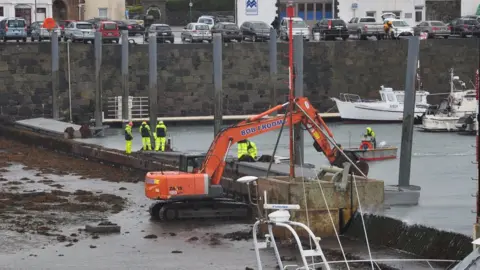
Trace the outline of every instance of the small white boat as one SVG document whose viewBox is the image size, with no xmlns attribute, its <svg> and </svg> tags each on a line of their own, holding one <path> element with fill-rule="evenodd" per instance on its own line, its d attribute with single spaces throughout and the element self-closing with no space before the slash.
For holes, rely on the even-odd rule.
<svg viewBox="0 0 480 270">
<path fill-rule="evenodd" d="M 403 121 L 404 98 L 405 92 L 382 86 L 379 92 L 381 100 L 368 100 L 360 98 L 358 95 L 345 93 L 340 94 L 340 99 L 332 98 L 335 102 L 341 117 L 344 120 L 376 122 L 399 122 Z M 426 111 L 429 106 L 427 99 L 429 92 L 421 90 L 416 90 L 415 117 L 419 119 Z"/>
<path fill-rule="evenodd" d="M 465 83 L 459 80 L 459 76 L 454 76 L 453 69 L 451 69 L 450 78 L 450 92 L 447 98 L 445 99 L 437 106 L 429 108 L 422 118 L 422 126 L 419 128 L 424 131 L 458 131 L 457 122 L 464 116 L 474 113 L 476 110 L 476 90 L 456 89 L 455 84 L 456 83 L 460 84 L 465 89 Z"/>
</svg>

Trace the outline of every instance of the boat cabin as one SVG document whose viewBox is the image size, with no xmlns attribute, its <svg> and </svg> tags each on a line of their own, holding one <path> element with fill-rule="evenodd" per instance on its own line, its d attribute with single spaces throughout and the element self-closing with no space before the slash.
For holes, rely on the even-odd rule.
<svg viewBox="0 0 480 270">
<path fill-rule="evenodd" d="M 398 103 L 402 104 L 404 103 L 405 93 L 404 91 L 400 91 L 396 90 L 395 92 L 392 88 L 381 86 L 381 90 L 379 91 L 381 98 L 382 101 L 388 103 Z M 417 108 L 428 108 L 427 97 L 430 93 L 425 91 L 419 90 L 416 91 L 415 99 L 415 103 Z"/>
</svg>

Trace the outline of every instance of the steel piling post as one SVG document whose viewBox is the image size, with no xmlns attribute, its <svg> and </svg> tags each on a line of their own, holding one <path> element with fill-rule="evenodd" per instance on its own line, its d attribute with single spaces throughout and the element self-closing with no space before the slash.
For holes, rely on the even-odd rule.
<svg viewBox="0 0 480 270">
<path fill-rule="evenodd" d="M 53 30 L 51 37 L 51 42 L 52 64 L 52 113 L 53 119 L 59 120 L 59 108 L 58 104 L 59 90 L 59 53 L 58 34 L 54 31 Z"/>
<path fill-rule="evenodd" d="M 304 84 L 303 77 L 303 69 L 304 47 L 304 41 L 302 35 L 294 35 L 294 57 L 294 75 L 295 77 L 294 81 L 294 85 L 295 97 L 300 97 L 304 96 L 303 85 Z M 294 131 L 295 165 L 303 165 L 304 161 L 304 132 L 302 128 L 301 124 L 295 124 Z"/>
<path fill-rule="evenodd" d="M 221 34 L 217 33 L 213 35 L 213 71 L 214 93 L 214 137 L 220 132 L 222 126 L 223 110 L 223 88 L 222 84 L 223 78 L 223 70 L 222 47 L 222 39 Z"/>
<path fill-rule="evenodd" d="M 122 30 L 121 35 L 121 58 L 122 90 L 122 107 L 123 129 L 130 119 L 128 114 L 129 94 L 129 78 L 128 73 L 129 59 L 129 52 L 128 31 L 126 30 Z"/>
<path fill-rule="evenodd" d="M 156 35 L 150 35 L 149 38 L 149 114 L 150 124 L 152 132 L 154 131 L 157 123 L 158 98 L 157 77 L 158 76 L 157 71 L 157 42 Z M 152 143 L 153 148 L 154 143 Z"/>
<path fill-rule="evenodd" d="M 271 83 L 270 97 L 271 107 L 277 106 L 276 93 L 277 69 L 277 33 L 275 29 L 271 27 L 270 31 L 269 50 L 270 77 Z M 276 113 L 272 114 L 276 116 Z"/>
<path fill-rule="evenodd" d="M 95 78 L 96 82 L 95 97 L 95 127 L 102 127 L 102 79 L 101 75 L 102 53 L 102 37 L 100 32 L 95 32 L 94 46 L 95 64 Z M 100 130 L 100 136 L 103 136 L 103 130 Z"/>
</svg>

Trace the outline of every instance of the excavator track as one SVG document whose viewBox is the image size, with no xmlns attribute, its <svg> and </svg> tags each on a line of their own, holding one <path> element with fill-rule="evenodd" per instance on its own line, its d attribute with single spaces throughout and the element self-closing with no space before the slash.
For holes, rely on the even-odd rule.
<svg viewBox="0 0 480 270">
<path fill-rule="evenodd" d="M 210 199 L 186 200 L 163 200 L 157 201 L 150 206 L 150 214 L 153 219 L 163 221 L 167 221 L 191 219 L 215 219 L 219 218 L 224 219 L 233 219 L 240 220 L 251 219 L 253 211 L 250 205 L 232 200 L 227 198 L 208 198 Z"/>
</svg>

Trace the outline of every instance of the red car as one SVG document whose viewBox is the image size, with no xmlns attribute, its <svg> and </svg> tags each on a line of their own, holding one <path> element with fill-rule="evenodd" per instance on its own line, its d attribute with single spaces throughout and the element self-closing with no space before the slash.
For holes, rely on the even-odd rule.
<svg viewBox="0 0 480 270">
<path fill-rule="evenodd" d="M 117 23 L 112 21 L 100 21 L 98 25 L 97 32 L 98 30 L 101 34 L 102 32 L 102 38 L 105 43 L 108 43 L 114 41 L 119 44 L 120 32 L 120 31 Z"/>
</svg>

